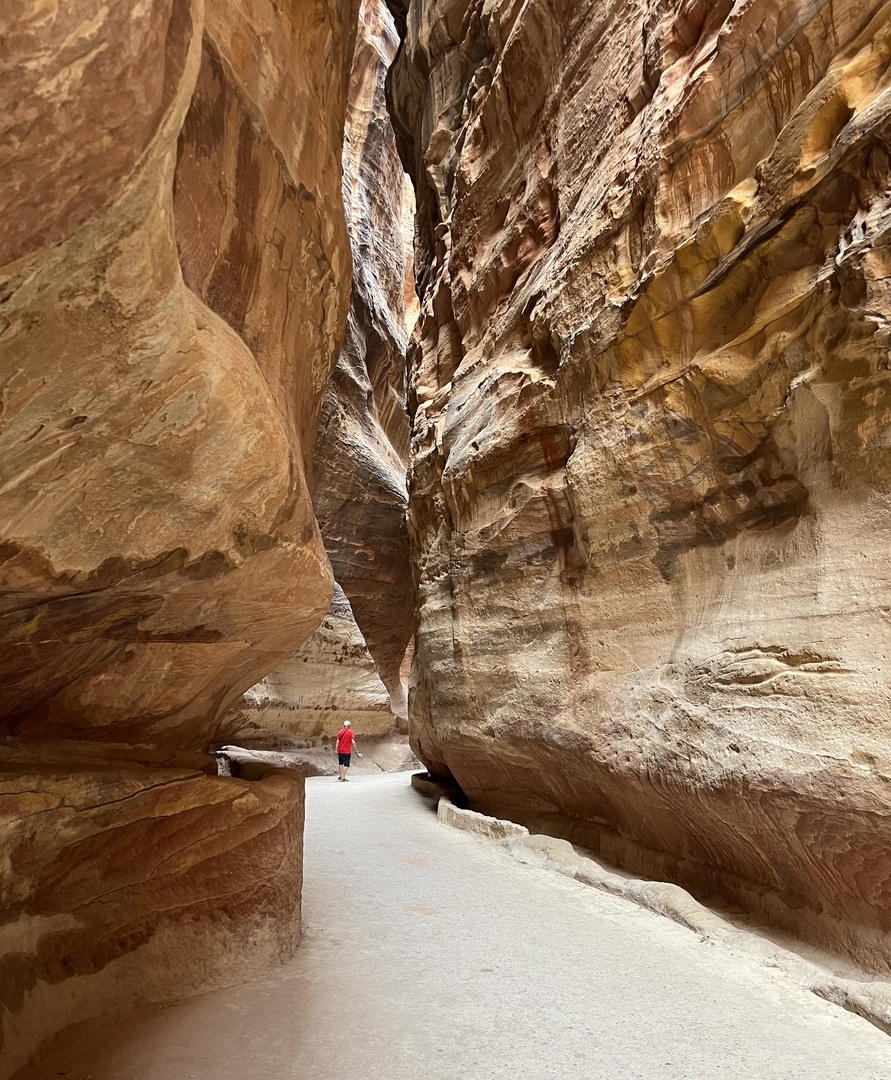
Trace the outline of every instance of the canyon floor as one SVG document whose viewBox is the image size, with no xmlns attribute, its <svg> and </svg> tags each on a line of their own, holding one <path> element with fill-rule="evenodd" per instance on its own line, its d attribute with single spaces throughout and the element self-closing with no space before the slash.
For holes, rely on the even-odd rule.
<svg viewBox="0 0 891 1080">
<path fill-rule="evenodd" d="M 305 938 L 297 960 L 267 976 L 173 1006 L 148 1010 L 112 1026 L 90 1026 L 64 1038 L 45 1062 L 20 1074 L 18 1080 L 326 1080 L 488 1080 L 564 1078 L 583 1080 L 885 1080 L 891 1076 L 891 1039 L 863 1020 L 813 996 L 783 976 L 646 910 L 545 870 L 518 864 L 497 846 L 439 823 L 427 803 L 409 785 L 408 773 L 355 777 L 348 786 L 325 776 L 307 782 Z"/>
</svg>

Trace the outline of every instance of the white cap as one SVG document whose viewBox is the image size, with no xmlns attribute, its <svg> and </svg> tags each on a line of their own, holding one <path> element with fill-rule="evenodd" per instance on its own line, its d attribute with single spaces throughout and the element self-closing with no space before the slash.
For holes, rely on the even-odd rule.
<svg viewBox="0 0 891 1080">
<path fill-rule="evenodd" d="M 347 720 L 345 721 L 344 722 L 344 727 L 351 727 L 351 722 Z"/>
</svg>

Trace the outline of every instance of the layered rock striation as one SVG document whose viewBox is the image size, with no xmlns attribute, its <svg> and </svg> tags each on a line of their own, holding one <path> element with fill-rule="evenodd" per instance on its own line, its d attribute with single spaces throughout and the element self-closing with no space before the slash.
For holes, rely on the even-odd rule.
<svg viewBox="0 0 891 1080">
<path fill-rule="evenodd" d="M 414 746 L 433 772 L 457 779 L 473 804 L 579 840 L 630 868 L 664 876 L 844 951 L 875 971 L 889 972 L 891 749 L 889 742 L 889 480 L 889 235 L 891 16 L 876 0 L 681 2 L 411 0 L 390 87 L 400 147 L 417 189 L 417 276 L 422 308 L 412 365 L 413 430 L 410 523 L 420 585 L 419 625 L 410 714 Z"/>
<path fill-rule="evenodd" d="M 375 735 L 406 727 L 407 701 L 401 666 L 415 628 L 415 592 L 406 524 L 409 423 L 406 406 L 406 351 L 414 296 L 411 243 L 413 195 L 400 160 L 386 104 L 385 78 L 400 41 L 384 0 L 362 0 L 347 103 L 343 159 L 343 199 L 352 250 L 353 280 L 344 344 L 323 396 L 314 453 L 313 502 L 326 550 L 339 588 L 319 632 L 248 693 L 228 726 L 235 740 L 285 740 L 334 734 L 347 718 L 364 734 Z M 382 712 L 381 692 L 386 687 Z"/>
<path fill-rule="evenodd" d="M 404 212 L 412 194 L 399 157 L 385 99 L 385 77 L 400 40 L 384 0 L 363 0 L 351 78 L 343 157 L 344 179 L 343 197 L 352 246 L 354 274 L 345 341 L 323 401 L 315 452 L 313 503 L 335 577 L 343 589 L 381 677 L 390 694 L 394 714 L 405 719 L 406 703 L 400 668 L 415 627 L 415 594 L 406 524 L 409 424 L 406 406 L 406 298 L 413 294 L 411 254 L 405 243 L 414 218 Z"/>
<path fill-rule="evenodd" d="M 321 396 L 344 335 L 352 261 L 341 201 L 340 154 L 357 4 L 345 0 L 310 5 L 240 4 L 183 0 L 153 0 L 137 5 L 35 5 L 15 0 L 4 21 L 4 75 L 0 88 L 3 217 L 0 230 L 0 681 L 3 819 L 0 1073 L 5 1074 L 57 1028 L 138 998 L 154 1000 L 242 977 L 232 958 L 239 943 L 253 950 L 252 967 L 289 954 L 299 938 L 301 778 L 285 773 L 255 782 L 218 778 L 204 751 L 233 700 L 310 636 L 329 606 L 333 580 L 311 505 L 309 475 Z"/>
<path fill-rule="evenodd" d="M 348 720 L 363 736 L 388 734 L 392 730 L 394 718 L 388 693 L 379 676 L 365 640 L 355 621 L 349 602 L 339 585 L 335 585 L 335 593 L 330 607 L 320 626 L 300 650 L 294 653 L 265 678 L 245 693 L 241 710 L 232 723 L 236 738 L 265 746 L 286 745 L 325 736 L 329 753 L 333 744 L 330 737 Z"/>
<path fill-rule="evenodd" d="M 203 744 L 226 704 L 313 630 L 330 603 L 331 577 L 312 511 L 306 475 L 323 388 L 339 348 L 348 300 L 351 260 L 340 204 L 339 157 L 343 111 L 342 71 L 353 33 L 349 4 L 334 4 L 323 23 L 268 12 L 267 50 L 279 45 L 280 87 L 263 72 L 258 42 L 242 8 L 211 3 L 203 50 L 200 6 L 158 1 L 132 13 L 89 20 L 76 8 L 54 19 L 25 5 L 11 41 L 13 77 L 4 81 L 13 160 L 12 188 L 29 161 L 20 187 L 47 193 L 25 236 L 22 211 L 6 216 L 11 234 L 3 255 L 4 389 L 0 523 L 3 546 L 3 723 L 18 735 L 99 737 L 113 725 L 115 739 Z M 147 114 L 141 125 L 116 95 L 138 66 Z M 115 173 L 105 143 L 128 153 Z M 300 62 L 310 65 L 297 90 L 295 70 Z M 174 215 L 173 180 L 180 140 Z"/>
<path fill-rule="evenodd" d="M 205 755 L 147 754 L 144 749 L 110 751 L 92 744 L 5 744 L 0 749 L 0 839 L 4 860 L 0 884 L 0 1075 L 8 1077 L 47 1037 L 68 1026 L 147 1003 L 161 1003 L 243 980 L 256 970 L 291 957 L 300 939 L 303 813 L 303 777 L 289 769 L 264 768 L 253 782 L 210 775 Z"/>
</svg>

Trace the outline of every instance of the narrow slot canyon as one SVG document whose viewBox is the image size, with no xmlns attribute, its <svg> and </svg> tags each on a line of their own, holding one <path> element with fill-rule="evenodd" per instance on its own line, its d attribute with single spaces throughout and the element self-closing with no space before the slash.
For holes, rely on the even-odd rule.
<svg viewBox="0 0 891 1080">
<path fill-rule="evenodd" d="M 891 1080 L 891 457 L 891 6 L 871 0 L 154 0 L 136 4 L 10 0 L 0 25 L 0 1080 L 391 1080 L 502 1077 L 655 1080 Z"/>
</svg>

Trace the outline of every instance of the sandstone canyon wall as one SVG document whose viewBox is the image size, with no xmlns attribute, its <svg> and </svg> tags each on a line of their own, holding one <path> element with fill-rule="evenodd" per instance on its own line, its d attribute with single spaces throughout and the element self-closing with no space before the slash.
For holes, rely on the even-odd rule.
<svg viewBox="0 0 891 1080">
<path fill-rule="evenodd" d="M 342 586 L 397 711 L 404 712 L 404 691 L 399 677 L 400 667 L 415 626 L 415 597 L 406 524 L 409 423 L 406 408 L 406 281 L 413 277 L 410 263 L 406 266 L 405 231 L 414 225 L 404 214 L 410 190 L 397 149 L 385 99 L 385 78 L 400 41 L 384 0 L 363 0 L 351 82 L 344 152 L 344 198 L 353 254 L 353 288 L 344 346 L 325 395 L 316 446 L 314 504 L 335 577 Z"/>
<path fill-rule="evenodd" d="M 418 189 L 417 274 L 422 311 L 413 354 L 410 526 L 420 583 L 419 624 L 410 711 L 413 744 L 433 772 L 455 777 L 474 804 L 580 840 L 627 867 L 664 876 L 844 951 L 875 971 L 891 972 L 891 840 L 889 460 L 891 201 L 891 6 L 871 0 L 413 0 L 399 9 L 407 37 L 389 84 L 401 150 Z"/>
<path fill-rule="evenodd" d="M 409 237 L 413 227 L 413 198 L 398 153 L 385 99 L 385 78 L 400 41 L 384 0 L 362 0 L 348 96 L 343 156 L 343 197 L 353 258 L 353 283 L 344 344 L 322 400 L 313 467 L 313 502 L 326 551 L 343 596 L 335 596 L 322 628 L 260 685 L 251 690 L 228 725 L 235 742 L 266 737 L 266 742 L 333 734 L 347 718 L 366 736 L 406 727 L 406 687 L 399 671 L 415 626 L 415 594 L 406 524 L 409 424 L 406 405 L 407 296 L 410 319 L 413 285 Z M 389 694 L 389 706 L 381 712 L 381 681 Z"/>
<path fill-rule="evenodd" d="M 289 954 L 299 937 L 302 779 L 283 770 L 252 783 L 216 777 L 206 748 L 231 702 L 309 636 L 329 606 L 333 579 L 312 509 L 308 478 L 322 393 L 341 344 L 350 294 L 350 250 L 341 201 L 340 154 L 357 5 L 350 0 L 289 4 L 211 0 L 205 14 L 200 0 L 153 0 L 137 5 L 40 5 L 14 0 L 3 16 L 0 262 L 0 748 L 3 764 L 0 960 L 1 1074 L 23 1061 L 44 1036 L 108 1008 L 182 994 L 242 977 L 245 951 L 252 967 Z"/>
<path fill-rule="evenodd" d="M 392 731 L 394 719 L 387 690 L 380 678 L 366 642 L 357 625 L 348 600 L 339 585 L 335 585 L 334 599 L 320 626 L 303 646 L 245 694 L 243 707 L 234 722 L 235 739 L 263 747 L 287 747 L 301 741 L 326 736 L 325 745 L 333 768 L 332 736 L 347 720 L 363 735 L 384 735 Z"/>
</svg>

